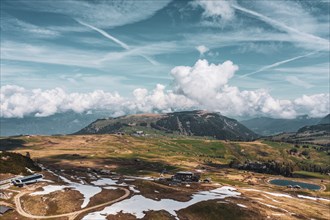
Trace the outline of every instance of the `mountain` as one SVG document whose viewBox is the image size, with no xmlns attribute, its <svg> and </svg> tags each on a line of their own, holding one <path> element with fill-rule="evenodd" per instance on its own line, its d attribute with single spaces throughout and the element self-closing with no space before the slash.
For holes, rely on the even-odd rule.
<svg viewBox="0 0 330 220">
<path fill-rule="evenodd" d="M 86 113 L 76 113 L 72 112 L 60 113 L 50 116 L 44 117 L 38 117 L 30 116 L 22 118 L 0 118 L 0 136 L 11 136 L 25 134 L 33 135 L 35 134 L 42 135 L 65 134 L 70 134 L 86 126 L 92 122 L 99 118 L 106 117 L 110 113 L 98 111 L 100 112 L 93 112 L 92 114 Z"/>
<path fill-rule="evenodd" d="M 326 116 L 326 117 L 321 120 L 319 124 L 309 126 L 305 126 L 301 128 L 296 132 L 292 133 L 284 133 L 270 137 L 271 140 L 278 141 L 282 141 L 294 143 L 307 144 L 305 143 L 316 144 L 326 146 L 330 146 L 330 123 L 325 123 L 330 121 L 329 120 L 329 115 Z"/>
<path fill-rule="evenodd" d="M 169 134 L 189 136 L 206 136 L 224 140 L 252 140 L 258 137 L 256 134 L 237 121 L 233 119 L 228 118 L 217 113 L 211 113 L 203 111 L 186 111 L 182 112 L 177 112 L 165 114 L 143 114 L 123 116 L 121 117 L 97 120 L 75 134 L 104 134 L 122 132 L 134 134 L 137 131 L 142 131 L 147 134 L 162 134 L 164 135 Z"/>
<path fill-rule="evenodd" d="M 330 124 L 330 114 L 328 114 L 328 115 L 321 119 L 318 124 Z"/>
<path fill-rule="evenodd" d="M 263 117 L 255 118 L 247 120 L 240 121 L 240 124 L 241 123 L 248 128 L 258 134 L 265 136 L 274 135 L 285 132 L 295 132 L 299 129 L 305 126 L 315 125 L 316 124 L 320 122 L 321 118 L 311 118 L 306 115 L 303 115 L 298 117 L 294 119 L 276 119 L 267 117 Z"/>
</svg>

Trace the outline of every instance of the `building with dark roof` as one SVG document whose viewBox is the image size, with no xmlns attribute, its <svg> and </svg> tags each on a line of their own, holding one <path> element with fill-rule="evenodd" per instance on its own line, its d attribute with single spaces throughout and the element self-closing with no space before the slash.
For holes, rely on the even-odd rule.
<svg viewBox="0 0 330 220">
<path fill-rule="evenodd" d="M 1 205 L 0 206 L 0 216 L 4 215 L 6 212 L 13 210 L 13 208 L 7 206 Z"/>
<path fill-rule="evenodd" d="M 172 175 L 172 179 L 173 181 L 188 182 L 198 182 L 200 178 L 200 176 L 193 173 L 192 172 L 180 171 L 181 172 L 177 172 L 173 177 Z"/>
</svg>

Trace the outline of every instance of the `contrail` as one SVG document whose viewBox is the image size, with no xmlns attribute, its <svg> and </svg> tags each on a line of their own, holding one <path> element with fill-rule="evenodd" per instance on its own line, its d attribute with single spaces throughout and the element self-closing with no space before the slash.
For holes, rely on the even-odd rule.
<svg viewBox="0 0 330 220">
<path fill-rule="evenodd" d="M 297 35 L 303 38 L 304 41 L 308 41 L 312 43 L 317 43 L 323 45 L 328 48 L 329 48 L 329 41 L 323 38 L 321 38 L 317 36 L 303 32 L 288 26 L 287 25 L 277 21 L 264 15 L 249 9 L 242 7 L 238 5 L 232 4 L 232 7 L 238 10 L 248 14 L 252 15 L 269 24 L 279 29 L 287 32 L 293 34 Z"/>
<path fill-rule="evenodd" d="M 78 23 L 91 29 L 96 31 L 105 37 L 113 41 L 119 45 L 123 48 L 127 50 L 128 50 L 132 49 L 125 43 L 109 34 L 103 30 L 96 27 L 83 22 L 75 19 Z M 142 54 L 137 54 L 142 57 L 149 62 L 154 65 L 155 65 L 159 64 L 154 60 L 151 58 L 147 56 Z"/>
<path fill-rule="evenodd" d="M 309 56 L 313 55 L 319 52 L 320 51 L 315 51 L 317 52 L 313 52 L 303 55 L 292 58 L 278 62 L 275 63 L 270 65 L 265 66 L 256 71 L 240 76 L 240 78 L 243 78 L 247 76 L 253 75 L 253 74 L 261 72 L 283 64 L 296 60 Z"/>
<path fill-rule="evenodd" d="M 238 10 L 251 15 L 261 20 L 262 21 L 267 23 L 280 30 L 284 31 L 288 33 L 293 37 L 299 37 L 298 41 L 303 41 L 307 42 L 316 43 L 325 47 L 329 48 L 329 41 L 327 40 L 314 35 L 299 31 L 299 30 L 295 29 L 275 20 L 257 12 L 240 6 L 232 3 L 232 7 Z M 258 70 L 241 76 L 239 77 L 241 78 L 252 75 L 256 73 L 264 71 L 283 64 L 315 54 L 319 52 L 319 49 L 318 51 L 299 56 L 289 59 L 285 60 L 266 66 L 265 66 Z"/>
<path fill-rule="evenodd" d="M 98 28 L 88 24 L 80 21 L 78 20 L 76 20 L 78 23 L 82 25 L 92 29 L 98 32 L 107 38 L 113 41 L 125 49 L 128 50 L 131 48 L 126 44 L 118 39 L 114 37 L 102 30 Z"/>
</svg>

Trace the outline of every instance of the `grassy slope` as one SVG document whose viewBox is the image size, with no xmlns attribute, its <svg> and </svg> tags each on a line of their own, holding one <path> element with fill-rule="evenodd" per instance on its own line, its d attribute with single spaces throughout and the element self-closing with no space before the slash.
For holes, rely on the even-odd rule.
<svg viewBox="0 0 330 220">
<path fill-rule="evenodd" d="M 326 179 L 330 180 L 330 176 L 320 174 L 320 173 L 313 172 L 303 171 L 295 171 L 294 174 L 300 177 L 311 178 Z"/>
<path fill-rule="evenodd" d="M 0 152 L 0 173 L 5 173 L 22 174 L 26 175 L 30 174 L 27 170 L 26 168 L 30 169 L 34 171 L 40 171 L 41 169 L 36 165 L 34 163 L 31 159 L 25 156 L 11 152 Z"/>
<path fill-rule="evenodd" d="M 242 142 L 228 142 L 224 141 L 186 138 L 171 138 L 165 137 L 161 138 L 139 137 L 107 135 L 79 135 L 75 136 L 43 136 L 30 138 L 26 137 L 18 137 L 14 140 L 22 142 L 22 147 L 12 149 L 24 153 L 29 150 L 32 157 L 57 161 L 63 160 L 80 162 L 86 160 L 93 161 L 102 161 L 101 165 L 112 163 L 132 165 L 118 171 L 126 172 L 130 174 L 137 172 L 144 166 L 146 170 L 158 172 L 165 168 L 169 170 L 178 169 L 190 169 L 199 165 L 219 165 L 228 164 L 234 157 L 243 163 L 246 159 L 263 161 L 274 160 L 281 162 L 290 162 L 294 164 L 302 162 L 314 164 L 327 165 L 330 158 L 330 156 L 311 148 L 308 149 L 310 157 L 309 160 L 303 156 L 293 155 L 287 153 L 294 146 L 291 144 L 266 141 Z M 134 162 L 138 157 L 140 166 L 136 166 Z M 305 150 L 299 147 L 298 151 Z"/>
<path fill-rule="evenodd" d="M 251 210 L 237 206 L 234 204 L 229 204 L 219 203 L 213 200 L 202 202 L 193 205 L 185 209 L 179 210 L 179 216 L 183 219 L 197 220 L 201 219 L 218 220 L 222 220 L 233 219 L 240 220 L 255 219 L 255 220 L 259 219 L 263 219 L 261 215 L 255 210 Z"/>
</svg>

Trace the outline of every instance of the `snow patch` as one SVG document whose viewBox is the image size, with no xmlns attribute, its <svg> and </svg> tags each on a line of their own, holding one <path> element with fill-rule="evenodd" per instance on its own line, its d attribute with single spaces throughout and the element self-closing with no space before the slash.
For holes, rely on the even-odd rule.
<svg viewBox="0 0 330 220">
<path fill-rule="evenodd" d="M 70 188 L 69 186 L 61 185 L 50 185 L 42 187 L 43 191 L 39 191 L 31 193 L 29 194 L 33 196 L 40 195 L 45 195 L 49 194 L 53 192 L 62 190 L 66 188 Z"/>
<path fill-rule="evenodd" d="M 254 189 L 244 189 L 242 190 L 249 191 L 261 192 L 263 193 L 274 196 L 279 197 L 293 198 L 293 197 L 287 194 L 278 193 L 274 193 L 260 190 Z"/>
<path fill-rule="evenodd" d="M 307 196 L 301 195 L 296 195 L 300 198 L 308 199 L 316 201 L 318 200 L 330 202 L 330 200 L 328 199 L 316 197 Z"/>
<path fill-rule="evenodd" d="M 248 207 L 242 204 L 237 204 L 237 206 L 245 208 L 246 208 Z"/>
<path fill-rule="evenodd" d="M 105 187 L 102 188 L 106 189 L 113 190 L 119 189 L 117 187 L 109 186 Z"/>
<path fill-rule="evenodd" d="M 129 190 L 133 191 L 135 193 L 140 193 L 140 191 L 136 189 L 135 190 L 135 186 L 131 185 L 129 186 Z"/>
<path fill-rule="evenodd" d="M 208 191 L 202 191 L 192 195 L 192 199 L 186 202 L 177 201 L 170 199 L 162 199 L 158 201 L 147 198 L 141 195 L 135 195 L 130 198 L 114 204 L 105 208 L 101 211 L 90 213 L 83 218 L 85 220 L 105 220 L 107 215 L 115 215 L 120 212 L 131 214 L 138 218 L 142 218 L 145 216 L 145 212 L 149 210 L 159 211 L 160 210 L 165 210 L 177 218 L 176 211 L 183 209 L 192 205 L 199 202 L 204 201 L 215 199 L 223 199 L 229 197 L 235 197 L 240 195 L 240 193 L 234 190 L 237 190 L 232 187 L 226 187 L 226 186 L 214 190 Z"/>
</svg>

